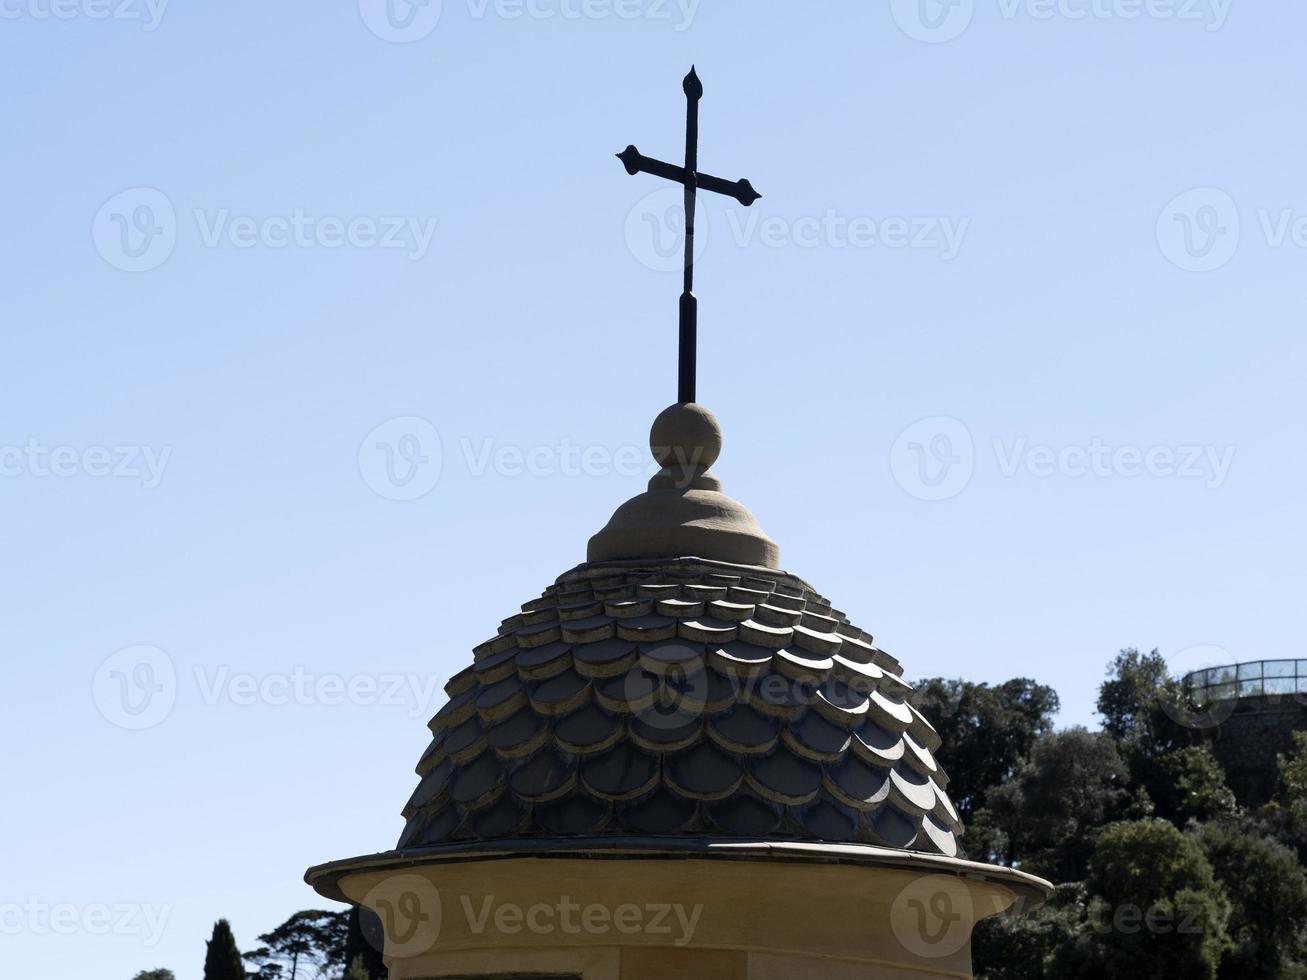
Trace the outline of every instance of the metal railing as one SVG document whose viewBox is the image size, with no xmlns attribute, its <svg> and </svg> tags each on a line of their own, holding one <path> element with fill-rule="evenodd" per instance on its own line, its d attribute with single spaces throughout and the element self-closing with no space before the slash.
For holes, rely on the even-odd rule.
<svg viewBox="0 0 1307 980">
<path fill-rule="evenodd" d="M 1184 677 L 1182 683 L 1195 702 L 1208 703 L 1233 700 L 1248 697 L 1307 696 L 1307 660 L 1266 660 L 1194 671 Z"/>
</svg>

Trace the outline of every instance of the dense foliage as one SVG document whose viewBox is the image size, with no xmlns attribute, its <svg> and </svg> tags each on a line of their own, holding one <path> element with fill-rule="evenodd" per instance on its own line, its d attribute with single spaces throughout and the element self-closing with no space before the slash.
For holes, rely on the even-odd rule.
<svg viewBox="0 0 1307 980">
<path fill-rule="evenodd" d="M 995 687 L 936 679 L 921 684 L 920 709 L 941 726 L 943 761 L 951 768 L 970 766 L 960 785 L 969 822 L 965 842 L 969 857 L 1021 868 L 1056 882 L 1056 896 L 1041 910 L 982 923 L 975 932 L 975 974 L 984 980 L 1151 980 L 1163 976 L 1195 980 L 1307 980 L 1307 733 L 1298 733 L 1293 750 L 1280 758 L 1280 794 L 1271 803 L 1251 812 L 1239 806 L 1209 745 L 1215 731 L 1205 724 L 1185 724 L 1178 685 L 1160 655 L 1125 649 L 1112 663 L 1097 702 L 1103 730 L 1053 730 L 1057 694 L 1024 678 Z"/>
</svg>

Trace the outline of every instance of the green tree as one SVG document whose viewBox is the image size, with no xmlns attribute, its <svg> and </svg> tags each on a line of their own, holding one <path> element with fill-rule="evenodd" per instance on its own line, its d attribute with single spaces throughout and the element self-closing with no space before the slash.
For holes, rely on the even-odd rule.
<svg viewBox="0 0 1307 980">
<path fill-rule="evenodd" d="M 360 906 L 353 906 L 347 913 L 347 932 L 341 962 L 350 964 L 351 970 L 358 960 L 364 973 L 361 980 L 387 980 L 388 973 L 383 960 L 381 950 L 384 945 L 384 930 L 380 919 L 374 911 Z"/>
<path fill-rule="evenodd" d="M 1293 747 L 1289 753 L 1278 756 L 1281 795 L 1280 804 L 1286 822 L 1291 833 L 1299 837 L 1307 836 L 1307 732 L 1293 732 Z"/>
<path fill-rule="evenodd" d="M 1011 783 L 992 790 L 989 794 L 994 823 L 1006 833 L 1012 862 L 1059 882 L 1082 880 L 1092 846 L 1092 831 L 1122 815 L 1129 802 L 1128 772 L 1114 741 L 1104 733 L 1092 733 L 1080 727 L 1041 737 Z"/>
<path fill-rule="evenodd" d="M 1226 821 L 1204 825 L 1192 832 L 1233 904 L 1228 931 L 1235 946 L 1221 963 L 1221 980 L 1240 980 L 1255 977 L 1261 980 L 1299 980 L 1307 975 L 1303 962 L 1307 947 L 1307 876 L 1293 851 L 1264 834 L 1249 822 Z"/>
<path fill-rule="evenodd" d="M 206 954 L 204 967 L 203 980 L 245 980 L 246 975 L 241 954 L 234 938 L 230 925 L 226 919 L 220 919 L 214 926 L 211 939 L 206 942 Z"/>
<path fill-rule="evenodd" d="M 1060 706 L 1055 690 L 1025 678 L 1015 679 L 997 686 L 934 677 L 917 686 L 916 705 L 936 728 L 942 740 L 944 760 L 952 778 L 949 789 L 950 798 L 967 824 L 984 804 L 988 790 L 1009 780 L 1039 737 L 1053 730 L 1052 718 Z"/>
<path fill-rule="evenodd" d="M 1152 792 L 1158 815 L 1181 825 L 1191 819 L 1203 821 L 1231 816 L 1238 810 L 1235 798 L 1226 781 L 1225 773 L 1208 745 L 1173 750 L 1157 758 L 1155 769 L 1157 775 Z"/>
<path fill-rule="evenodd" d="M 1120 652 L 1109 667 L 1107 680 L 1101 685 L 1096 709 L 1103 718 L 1103 729 L 1125 749 L 1137 751 L 1149 756 L 1161 753 L 1172 747 L 1177 735 L 1176 725 L 1167 718 L 1163 706 L 1163 698 L 1172 684 L 1166 661 L 1156 649 L 1145 655 L 1132 647 Z"/>
<path fill-rule="evenodd" d="M 1107 978 L 1182 977 L 1186 980 L 1216 980 L 1221 957 L 1231 946 L 1226 927 L 1230 916 L 1230 903 L 1199 843 L 1166 821 L 1155 819 L 1116 824 L 1103 830 L 1093 851 L 1088 879 L 1092 939 L 1078 950 L 1080 960 L 1070 975 L 1102 976 Z"/>
<path fill-rule="evenodd" d="M 316 978 L 338 977 L 344 970 L 343 957 L 348 928 L 347 914 L 320 910 L 308 910 L 296 913 L 270 933 L 259 936 L 259 941 L 265 945 L 245 954 L 244 958 L 258 969 L 253 976 L 261 980 L 299 980 L 303 977 Z"/>
<path fill-rule="evenodd" d="M 175 980 L 175 976 L 172 970 L 160 968 L 152 970 L 139 972 L 132 980 Z"/>
</svg>

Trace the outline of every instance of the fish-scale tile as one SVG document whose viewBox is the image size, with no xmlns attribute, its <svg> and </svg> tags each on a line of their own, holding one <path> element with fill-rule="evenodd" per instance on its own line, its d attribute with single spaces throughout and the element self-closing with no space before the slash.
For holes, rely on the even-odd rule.
<svg viewBox="0 0 1307 980">
<path fill-rule="evenodd" d="M 807 711 L 801 718 L 784 727 L 782 736 L 787 746 L 797 754 L 814 761 L 833 761 L 844 757 L 850 747 L 851 739 L 850 733 L 844 727 L 833 724 L 814 711 Z"/>
<path fill-rule="evenodd" d="M 848 756 L 837 763 L 828 764 L 823 771 L 823 785 L 832 796 L 853 809 L 868 811 L 873 810 L 885 803 L 891 792 L 889 772 L 871 766 L 854 756 Z"/>
<path fill-rule="evenodd" d="M 549 750 L 537 754 L 514 770 L 509 778 L 509 788 L 519 798 L 535 803 L 550 802 L 570 793 L 577 784 L 577 765 L 575 757 L 569 757 Z"/>
<path fill-rule="evenodd" d="M 470 666 L 455 674 L 444 686 L 444 690 L 449 698 L 454 699 L 477 686 L 479 679 L 475 671 L 474 666 Z M 509 650 L 515 649 L 515 645 L 510 645 Z"/>
<path fill-rule="evenodd" d="M 514 647 L 476 662 L 473 668 L 474 680 L 482 686 L 493 685 L 512 675 L 516 670 L 516 661 L 518 650 Z"/>
<path fill-rule="evenodd" d="M 603 751 L 613 746 L 624 734 L 624 722 L 619 717 L 610 714 L 595 704 L 588 704 L 577 711 L 557 721 L 554 731 L 555 738 L 560 747 L 566 751 L 578 754 L 591 754 Z"/>
<path fill-rule="evenodd" d="M 764 837 L 774 832 L 781 821 L 784 812 L 781 806 L 762 799 L 743 789 L 727 799 L 707 806 L 710 819 L 725 835 L 748 838 Z"/>
<path fill-rule="evenodd" d="M 746 704 L 741 704 L 720 715 L 709 719 L 708 732 L 713 741 L 726 751 L 742 754 L 759 754 L 771 751 L 779 740 L 780 724 L 775 720 L 765 716 Z"/>
<path fill-rule="evenodd" d="M 768 671 L 771 666 L 773 651 L 748 645 L 743 643 L 728 643 L 712 647 L 709 654 L 708 662 L 716 671 L 728 677 L 743 678 L 755 677 Z"/>
<path fill-rule="evenodd" d="M 938 823 L 947 828 L 952 829 L 960 828 L 961 824 L 960 816 L 945 791 L 936 782 L 935 786 L 936 794 L 936 806 L 932 811 Z"/>
<path fill-rule="evenodd" d="M 660 615 L 680 619 L 687 619 L 703 615 L 705 608 L 705 602 L 698 600 L 674 599 L 666 599 L 657 601 L 656 612 Z"/>
<path fill-rule="evenodd" d="M 496 803 L 473 814 L 472 826 L 477 836 L 483 839 L 502 838 L 516 836 L 525 825 L 529 817 L 529 809 L 520 805 L 506 793 Z"/>
<path fill-rule="evenodd" d="M 561 642 L 518 652 L 515 658 L 515 665 L 519 674 L 524 680 L 531 681 L 545 680 L 565 671 L 572 663 L 571 653 L 572 649 L 571 645 Z"/>
<path fill-rule="evenodd" d="M 748 620 L 752 617 L 755 607 L 754 605 L 737 603 L 726 600 L 715 600 L 709 603 L 708 612 L 713 618 L 735 622 L 742 622 Z"/>
<path fill-rule="evenodd" d="M 741 641 L 763 648 L 780 649 L 784 647 L 793 640 L 794 632 L 792 628 L 786 627 L 774 627 L 761 623 L 754 619 L 747 619 L 739 623 L 739 637 Z"/>
<path fill-rule="evenodd" d="M 956 857 L 959 852 L 959 845 L 956 835 L 950 830 L 937 824 L 929 814 L 922 819 L 922 827 L 923 833 L 921 838 L 923 842 L 927 841 L 940 853 L 947 857 Z"/>
<path fill-rule="evenodd" d="M 858 830 L 858 816 L 856 811 L 852 811 L 827 798 L 819 797 L 816 801 L 804 809 L 798 816 L 799 821 L 809 834 L 818 839 L 830 841 L 847 841 L 856 838 Z"/>
<path fill-rule="evenodd" d="M 412 833 L 407 842 L 401 842 L 400 848 L 411 847 L 428 846 L 444 842 L 454 831 L 460 822 L 457 808 L 451 805 L 415 816 L 411 821 Z"/>
<path fill-rule="evenodd" d="M 456 802 L 471 809 L 478 809 L 488 805 L 496 799 L 506 788 L 503 765 L 491 754 L 487 753 L 480 756 L 475 762 L 457 769 L 451 780 L 449 790 L 451 798 Z"/>
<path fill-rule="evenodd" d="M 584 704 L 591 697 L 591 681 L 571 669 L 544 681 L 532 683 L 527 688 L 529 698 L 533 707 L 542 714 L 554 716 L 567 714 Z"/>
<path fill-rule="evenodd" d="M 681 593 L 682 587 L 676 584 L 656 583 L 642 583 L 637 586 L 637 594 L 654 599 L 674 598 Z"/>
<path fill-rule="evenodd" d="M 908 730 L 917 741 L 933 753 L 938 752 L 942 744 L 942 740 L 938 732 L 916 707 L 909 703 L 909 707 L 912 717 Z"/>
<path fill-rule="evenodd" d="M 781 673 L 794 680 L 805 681 L 815 684 L 824 680 L 834 666 L 833 659 L 809 655 L 791 650 L 783 649 L 777 651 L 773 659 L 773 664 Z"/>
<path fill-rule="evenodd" d="M 446 732 L 442 731 L 441 733 L 433 737 L 415 769 L 418 775 L 424 775 L 447 757 L 444 747 Z"/>
<path fill-rule="evenodd" d="M 910 849 L 920 833 L 920 824 L 892 807 L 883 807 L 868 816 L 866 821 L 874 842 L 891 848 L 902 849 Z"/>
<path fill-rule="evenodd" d="M 617 804 L 617 810 L 626 825 L 640 833 L 654 835 L 667 835 L 680 833 L 688 829 L 694 823 L 698 810 L 696 802 L 675 795 L 665 790 L 659 790 L 646 798 Z"/>
<path fill-rule="evenodd" d="M 772 592 L 768 590 L 748 588 L 742 585 L 738 585 L 730 588 L 728 592 L 729 601 L 736 603 L 754 606 L 767 602 Z"/>
<path fill-rule="evenodd" d="M 919 818 L 933 810 L 937 802 L 935 787 L 930 778 L 917 773 L 904 765 L 900 764 L 889 770 L 891 802 L 899 809 L 915 818 Z"/>
<path fill-rule="evenodd" d="M 631 800 L 646 794 L 657 785 L 660 775 L 659 763 L 655 757 L 629 744 L 620 743 L 603 754 L 584 758 L 581 763 L 581 778 L 586 788 L 592 793 L 604 799 L 615 801 Z"/>
<path fill-rule="evenodd" d="M 904 761 L 919 774 L 930 777 L 939 773 L 940 769 L 931 752 L 917 742 L 909 732 L 905 731 L 902 737 L 906 751 L 904 757 Z"/>
<path fill-rule="evenodd" d="M 868 714 L 869 698 L 833 677 L 828 679 L 814 694 L 812 706 L 832 723 L 842 725 L 851 730 L 861 724 Z"/>
<path fill-rule="evenodd" d="M 447 760 L 430 772 L 422 779 L 406 805 L 404 812 L 409 813 L 415 812 L 420 809 L 439 802 L 443 795 L 447 793 L 449 779 L 453 771 L 453 764 Z"/>
<path fill-rule="evenodd" d="M 486 744 L 503 759 L 511 760 L 521 758 L 533 753 L 545 743 L 549 734 L 548 723 L 528 706 L 486 731 L 484 736 Z"/>
<path fill-rule="evenodd" d="M 484 728 L 480 719 L 474 716 L 447 732 L 444 745 L 445 751 L 451 760 L 457 765 L 464 765 L 485 751 L 487 747 L 484 737 Z"/>
<path fill-rule="evenodd" d="M 815 798 L 822 784 L 822 767 L 802 759 L 783 747 L 770 754 L 753 760 L 746 778 L 754 791 L 774 802 L 791 805 L 801 805 Z"/>
<path fill-rule="evenodd" d="M 558 613 L 560 621 L 564 623 L 579 620 L 583 620 L 598 616 L 603 613 L 604 604 L 592 598 L 584 601 L 558 606 Z"/>
<path fill-rule="evenodd" d="M 648 672 L 633 668 L 619 676 L 609 677 L 595 682 L 594 692 L 597 703 L 608 712 L 623 715 L 629 715 L 649 710 L 657 701 L 661 688 L 660 680 Z"/>
<path fill-rule="evenodd" d="M 786 721 L 796 719 L 807 707 L 811 694 L 811 686 L 805 686 L 804 682 L 792 680 L 777 672 L 771 672 L 751 683 L 747 687 L 748 703 L 762 714 Z"/>
<path fill-rule="evenodd" d="M 515 646 L 516 642 L 512 633 L 506 632 L 498 635 L 474 647 L 473 651 L 474 659 L 479 660 Z"/>
<path fill-rule="evenodd" d="M 879 687 L 869 695 L 869 716 L 883 727 L 900 732 L 904 732 L 913 719 L 906 701 L 885 694 Z"/>
<path fill-rule="evenodd" d="M 669 617 L 654 614 L 634 619 L 619 620 L 616 625 L 617 634 L 621 639 L 648 643 L 670 640 L 676 636 L 677 628 L 677 620 Z"/>
<path fill-rule="evenodd" d="M 685 586 L 686 593 L 706 602 L 723 599 L 728 595 L 729 589 L 724 586 L 691 583 Z"/>
<path fill-rule="evenodd" d="M 617 636 L 617 623 L 613 618 L 606 616 L 595 616 L 587 619 L 565 621 L 560 625 L 561 638 L 565 643 L 580 644 L 594 643 Z"/>
<path fill-rule="evenodd" d="M 843 646 L 843 640 L 838 634 L 818 632 L 803 625 L 795 625 L 793 629 L 793 644 L 800 649 L 820 657 L 832 657 L 840 652 Z"/>
<path fill-rule="evenodd" d="M 692 746 L 703 739 L 703 719 L 700 713 L 682 711 L 675 708 L 665 715 L 656 710 L 645 711 L 634 717 L 629 724 L 629 734 L 635 744 L 652 752 L 663 752 L 676 751 Z"/>
<path fill-rule="evenodd" d="M 525 685 L 514 672 L 497 683 L 482 687 L 476 700 L 477 713 L 486 725 L 493 725 L 507 719 L 527 704 L 527 694 Z"/>
<path fill-rule="evenodd" d="M 524 627 L 516 631 L 515 635 L 517 643 L 521 648 L 528 649 L 559 641 L 561 637 L 561 628 L 558 622 L 554 622 Z"/>
<path fill-rule="evenodd" d="M 902 760 L 906 750 L 902 737 L 881 727 L 873 721 L 867 720 L 854 731 L 851 745 L 854 754 L 868 762 L 887 769 Z"/>
<path fill-rule="evenodd" d="M 547 833 L 560 836 L 583 836 L 600 832 L 609 819 L 612 806 L 582 795 L 577 795 L 553 803 L 537 805 L 532 809 L 542 829 Z"/>
<path fill-rule="evenodd" d="M 429 728 L 434 735 L 446 729 L 456 727 L 476 715 L 475 700 L 478 693 L 478 688 L 475 684 L 464 690 L 444 705 L 430 721 Z"/>
<path fill-rule="evenodd" d="M 576 670 L 579 674 L 592 678 L 608 678 L 626 674 L 637 663 L 638 649 L 636 642 L 614 638 L 574 648 L 573 655 Z"/>
<path fill-rule="evenodd" d="M 697 746 L 668 757 L 664 760 L 664 776 L 669 787 L 683 796 L 704 801 L 714 801 L 724 799 L 734 794 L 742 783 L 744 774 L 742 768 L 736 760 L 725 754 L 708 742 L 701 742 Z"/>
<path fill-rule="evenodd" d="M 681 620 L 677 627 L 678 637 L 688 641 L 720 644 L 736 640 L 738 636 L 738 625 L 731 622 L 702 617 L 698 618 Z"/>
</svg>

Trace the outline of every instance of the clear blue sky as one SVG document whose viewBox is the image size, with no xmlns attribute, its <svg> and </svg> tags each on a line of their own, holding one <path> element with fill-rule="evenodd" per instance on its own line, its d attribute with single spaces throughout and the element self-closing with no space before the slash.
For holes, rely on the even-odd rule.
<svg viewBox="0 0 1307 980">
<path fill-rule="evenodd" d="M 1237 659 L 1298 655 L 1303 591 L 1304 240 L 1307 146 L 1300 51 L 1307 11 L 1293 3 L 978 0 L 974 3 L 780 3 L 445 0 L 442 10 L 335 3 L 4 0 L 0 25 L 3 333 L 0 636 L 5 666 L 0 958 L 6 975 L 125 979 L 156 965 L 197 980 L 211 923 L 227 915 L 243 945 L 317 898 L 299 880 L 306 865 L 392 846 L 434 701 L 419 692 L 457 670 L 503 618 L 583 557 L 585 541 L 644 480 L 628 464 L 656 412 L 673 399 L 677 274 L 664 270 L 669 217 L 653 177 L 629 178 L 612 155 L 631 142 L 654 156 L 681 152 L 684 71 L 696 61 L 704 81 L 702 166 L 765 194 L 752 211 L 711 199 L 700 278 L 702 396 L 726 426 L 719 474 L 782 546 L 784 564 L 832 598 L 919 676 L 1036 677 L 1062 693 L 1062 724 L 1092 723 L 1096 687 L 1117 648 L 1218 646 Z M 444 460 L 433 486 L 432 431 Z"/>
</svg>

